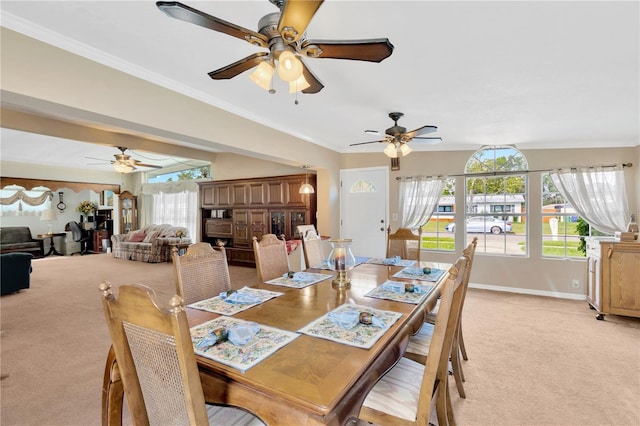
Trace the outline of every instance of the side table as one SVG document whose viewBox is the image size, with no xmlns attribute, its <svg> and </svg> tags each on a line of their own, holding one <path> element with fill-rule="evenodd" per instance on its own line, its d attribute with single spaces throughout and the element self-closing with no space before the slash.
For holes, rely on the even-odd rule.
<svg viewBox="0 0 640 426">
<path fill-rule="evenodd" d="M 49 251 L 45 254 L 43 255 L 46 257 L 53 254 L 57 255 L 62 256 L 63 254 L 57 251 L 54 244 L 54 238 L 57 237 L 61 237 L 66 236 L 66 233 L 62 233 L 39 234 L 38 233 L 37 238 L 38 239 L 43 240 L 50 239 L 50 246 Z"/>
<path fill-rule="evenodd" d="M 180 255 L 184 254 L 184 251 L 192 244 L 184 242 L 186 243 L 179 242 L 181 243 L 172 243 L 168 244 L 170 247 L 170 253 L 174 252 L 172 251 L 175 246 L 178 250 L 178 254 Z M 172 256 L 170 256 L 170 260 L 168 261 L 172 262 Z"/>
</svg>

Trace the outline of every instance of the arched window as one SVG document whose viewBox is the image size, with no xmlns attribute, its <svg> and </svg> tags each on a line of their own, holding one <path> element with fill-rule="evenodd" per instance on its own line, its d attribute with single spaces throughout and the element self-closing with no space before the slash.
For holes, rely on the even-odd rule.
<svg viewBox="0 0 640 426">
<path fill-rule="evenodd" d="M 490 254 L 516 255 L 523 256 L 528 254 L 527 227 L 527 178 L 528 164 L 524 155 L 513 146 L 486 146 L 474 153 L 467 162 L 465 169 L 465 217 L 464 230 L 468 244 L 474 237 L 478 237 L 477 251 Z"/>
</svg>

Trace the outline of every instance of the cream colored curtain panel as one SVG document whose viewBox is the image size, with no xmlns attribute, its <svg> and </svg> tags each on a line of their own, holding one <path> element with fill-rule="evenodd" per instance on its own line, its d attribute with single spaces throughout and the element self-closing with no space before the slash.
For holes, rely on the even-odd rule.
<svg viewBox="0 0 640 426">
<path fill-rule="evenodd" d="M 618 165 L 613 168 L 595 167 L 589 167 L 553 170 L 550 175 L 556 187 L 562 195 L 590 225 L 599 231 L 610 234 L 625 230 L 630 214 L 626 192 L 623 165 Z"/>
<path fill-rule="evenodd" d="M 399 210 L 401 214 L 401 223 L 400 227 L 412 229 L 417 229 L 425 225 L 429 220 L 442 194 L 446 180 L 446 177 L 436 177 L 419 176 L 415 177 L 404 177 L 400 179 L 399 192 Z"/>
</svg>

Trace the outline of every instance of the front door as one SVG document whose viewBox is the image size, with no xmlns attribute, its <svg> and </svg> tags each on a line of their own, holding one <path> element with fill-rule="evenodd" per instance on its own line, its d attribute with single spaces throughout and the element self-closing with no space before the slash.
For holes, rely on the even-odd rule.
<svg viewBox="0 0 640 426">
<path fill-rule="evenodd" d="M 340 212 L 341 220 L 340 232 L 341 238 L 348 238 L 353 240 L 352 251 L 355 256 L 362 256 L 384 258 L 386 254 L 386 234 L 388 207 L 388 187 L 389 171 L 388 167 L 371 167 L 373 168 L 345 169 L 340 171 L 341 184 L 340 197 Z"/>
</svg>

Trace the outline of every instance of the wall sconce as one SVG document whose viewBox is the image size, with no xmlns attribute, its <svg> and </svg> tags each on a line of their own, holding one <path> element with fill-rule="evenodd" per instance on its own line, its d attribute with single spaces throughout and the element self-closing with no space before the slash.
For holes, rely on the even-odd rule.
<svg viewBox="0 0 640 426">
<path fill-rule="evenodd" d="M 61 190 L 59 193 L 58 191 L 59 199 L 59 203 L 57 204 L 57 208 L 60 212 L 64 212 L 65 208 L 66 210 L 66 205 L 63 201 L 63 193 Z"/>
<path fill-rule="evenodd" d="M 308 171 L 305 176 L 305 182 L 304 184 L 300 186 L 299 191 L 300 194 L 311 194 L 315 192 L 313 186 L 308 183 Z M 310 168 L 310 166 L 304 164 L 303 168 L 306 169 Z"/>
</svg>

